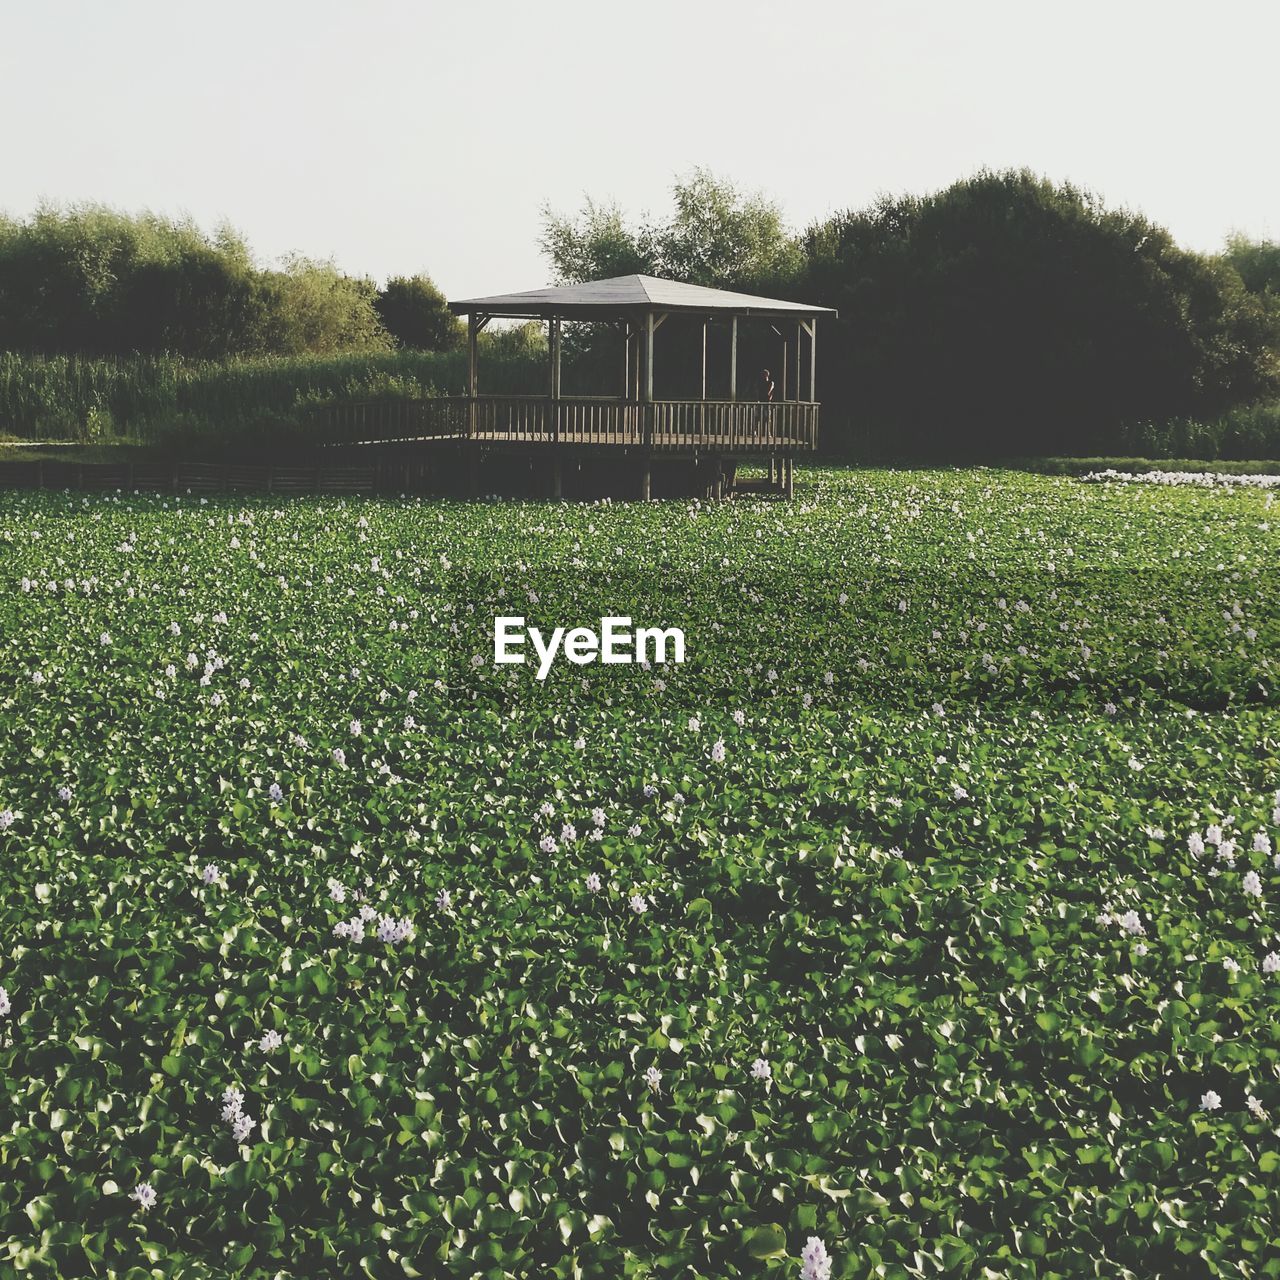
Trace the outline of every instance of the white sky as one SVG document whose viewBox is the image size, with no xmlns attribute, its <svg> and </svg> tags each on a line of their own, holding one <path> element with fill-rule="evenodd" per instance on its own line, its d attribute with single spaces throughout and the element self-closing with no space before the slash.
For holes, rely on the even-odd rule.
<svg viewBox="0 0 1280 1280">
<path fill-rule="evenodd" d="M 1183 245 L 1214 251 L 1230 230 L 1280 237 L 1280 99 L 1276 96 L 1280 6 L 1275 0 L 1079 0 L 1067 5 L 1038 0 L 526 0 L 224 0 L 196 4 L 171 0 L 0 0 L 0 209 L 25 217 L 42 198 L 189 214 L 206 227 L 229 218 L 266 262 L 294 249 L 376 277 L 426 270 L 453 298 L 541 286 L 550 274 L 536 247 L 542 203 L 575 212 L 585 194 L 618 199 L 629 212 L 667 213 L 671 179 L 699 164 L 779 200 L 793 227 L 886 193 L 926 193 L 981 167 L 1026 166 L 1055 179 L 1070 179 L 1166 224 Z"/>
</svg>

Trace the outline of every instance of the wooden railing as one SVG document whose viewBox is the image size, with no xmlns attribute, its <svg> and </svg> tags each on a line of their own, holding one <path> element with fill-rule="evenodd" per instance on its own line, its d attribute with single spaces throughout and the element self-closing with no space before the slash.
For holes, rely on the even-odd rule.
<svg viewBox="0 0 1280 1280">
<path fill-rule="evenodd" d="M 652 442 L 655 448 L 685 446 L 688 441 L 696 440 L 700 447 L 732 451 L 759 449 L 809 450 L 816 447 L 818 404 L 809 402 L 742 402 L 689 400 L 654 402 Z"/>
<path fill-rule="evenodd" d="M 318 415 L 327 436 L 335 442 L 374 444 L 435 439 L 474 439 L 482 441 L 606 445 L 650 445 L 658 451 L 693 448 L 732 451 L 808 451 L 817 448 L 819 405 L 814 402 L 775 402 L 663 400 L 648 404 L 604 398 L 561 398 L 518 396 L 479 396 L 473 404 L 466 396 L 407 401 L 345 403 L 326 407 Z"/>
</svg>

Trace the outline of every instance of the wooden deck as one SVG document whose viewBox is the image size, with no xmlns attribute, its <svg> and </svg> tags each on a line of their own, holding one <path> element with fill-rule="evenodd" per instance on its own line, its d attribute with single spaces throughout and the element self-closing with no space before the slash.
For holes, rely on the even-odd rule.
<svg viewBox="0 0 1280 1280">
<path fill-rule="evenodd" d="M 320 428 L 332 443 L 373 445 L 468 439 L 489 444 L 616 446 L 646 446 L 657 452 L 706 452 L 732 455 L 809 453 L 817 448 L 819 404 L 808 401 L 773 402 L 665 400 L 643 403 L 607 398 L 561 398 L 518 396 L 476 396 L 416 400 L 348 402 L 326 406 L 316 414 Z"/>
</svg>

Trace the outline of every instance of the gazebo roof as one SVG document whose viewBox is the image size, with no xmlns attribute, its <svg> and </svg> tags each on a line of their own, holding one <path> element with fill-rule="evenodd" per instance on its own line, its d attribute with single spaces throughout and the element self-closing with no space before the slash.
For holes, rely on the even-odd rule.
<svg viewBox="0 0 1280 1280">
<path fill-rule="evenodd" d="M 640 312 L 682 312 L 706 315 L 715 314 L 798 318 L 837 314 L 832 308 L 756 296 L 683 283 L 637 274 L 583 283 L 449 302 L 452 312 L 464 315 L 479 313 L 509 317 L 552 318 L 598 318 Z"/>
</svg>

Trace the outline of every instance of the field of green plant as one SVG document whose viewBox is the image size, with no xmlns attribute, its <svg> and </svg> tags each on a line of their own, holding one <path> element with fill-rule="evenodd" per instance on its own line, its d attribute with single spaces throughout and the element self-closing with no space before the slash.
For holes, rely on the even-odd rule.
<svg viewBox="0 0 1280 1280">
<path fill-rule="evenodd" d="M 1280 1275 L 1280 574 L 1280 514 L 1268 489 L 1103 482 L 984 471 L 802 473 L 794 503 L 595 505 L 5 494 L 0 507 L 0 1269 L 29 1276 L 460 1277 L 1124 1277 Z M 689 660 L 681 666 L 495 667 L 491 628 L 498 613 L 550 628 L 618 615 L 685 629 Z"/>
</svg>

